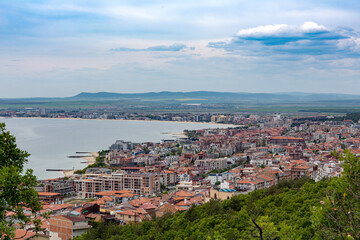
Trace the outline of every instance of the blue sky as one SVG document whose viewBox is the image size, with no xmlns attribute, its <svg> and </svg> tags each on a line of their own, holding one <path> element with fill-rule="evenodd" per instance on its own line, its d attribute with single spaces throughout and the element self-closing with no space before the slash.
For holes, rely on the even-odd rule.
<svg viewBox="0 0 360 240">
<path fill-rule="evenodd" d="M 244 92 L 329 92 L 358 94 L 360 87 L 360 1 L 311 0 L 297 1 L 291 0 L 269 1 L 216 0 L 147 1 L 37 0 L 0 0 L 0 97 L 72 96 L 80 92 L 97 92 L 101 91 L 118 92 L 179 91 L 193 91 L 198 90 Z"/>
</svg>

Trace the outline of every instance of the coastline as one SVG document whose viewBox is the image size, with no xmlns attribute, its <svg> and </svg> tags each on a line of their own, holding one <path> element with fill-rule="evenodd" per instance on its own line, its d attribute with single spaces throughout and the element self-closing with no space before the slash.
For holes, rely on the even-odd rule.
<svg viewBox="0 0 360 240">
<path fill-rule="evenodd" d="M 221 123 L 209 122 L 202 122 L 182 121 L 172 121 L 164 120 L 166 121 L 158 120 L 149 120 L 129 119 L 93 119 L 73 118 L 59 118 L 39 117 L 6 117 L 0 116 L 0 119 L 44 119 L 63 120 L 87 120 L 96 121 L 94 120 L 103 121 L 129 121 L 148 122 L 158 122 L 177 123 L 187 123 L 194 124 L 213 125 L 220 125 L 228 127 L 237 127 L 242 125 L 237 125 Z"/>
<path fill-rule="evenodd" d="M 183 133 L 168 133 L 171 135 L 177 138 L 189 138 Z"/>
<path fill-rule="evenodd" d="M 87 160 L 86 161 L 87 166 L 94 164 L 96 162 L 96 158 L 99 156 L 98 152 L 87 152 L 92 155 L 91 156 L 81 157 L 79 159 Z M 76 170 L 80 170 L 78 169 L 72 169 L 74 170 L 70 170 L 62 171 L 62 172 L 65 178 L 66 177 L 71 177 L 74 173 Z"/>
<path fill-rule="evenodd" d="M 92 155 L 91 156 L 81 157 L 79 158 L 82 159 L 83 159 L 87 161 L 87 163 L 86 163 L 88 166 L 95 163 L 96 162 L 96 158 L 99 156 L 98 152 L 90 152 L 88 153 Z"/>
<path fill-rule="evenodd" d="M 236 125 L 224 124 L 205 122 L 172 121 L 150 120 L 146 120 L 102 119 L 59 118 L 27 117 L 8 117 L 0 116 L 0 122 L 9 122 L 9 126 L 12 119 L 21 123 L 20 127 L 13 129 L 18 131 L 17 137 L 26 139 L 22 141 L 22 147 L 33 154 L 31 161 L 34 164 L 28 167 L 35 169 L 36 175 L 39 179 L 47 179 L 57 177 L 57 175 L 53 173 L 48 173 L 44 170 L 47 168 L 54 168 L 48 156 L 44 156 L 37 148 L 38 145 L 33 146 L 34 141 L 31 140 L 41 141 L 42 138 L 48 139 L 52 142 L 59 137 L 53 137 L 57 134 L 47 134 L 48 132 L 41 133 L 41 139 L 34 131 L 35 128 L 23 129 L 23 125 L 27 125 L 27 121 L 32 126 L 37 126 L 41 129 L 46 129 L 50 126 L 59 124 L 62 126 L 74 125 L 91 123 L 90 121 L 82 122 L 79 120 L 99 120 L 90 125 L 99 125 L 97 124 L 108 126 L 105 130 L 108 130 L 113 125 L 129 123 L 140 124 L 145 130 L 155 122 L 159 122 L 154 127 L 156 127 L 159 140 L 152 140 L 155 141 L 160 141 L 163 139 L 173 139 L 186 137 L 182 134 L 180 129 L 224 129 L 228 127 L 236 127 Z M 81 169 L 96 162 L 96 156 L 91 156 L 91 151 L 101 150 L 101 147 L 93 147 L 99 145 L 89 141 L 90 145 L 87 144 L 84 146 L 80 144 L 81 147 L 76 147 L 76 143 L 72 145 L 65 144 L 67 150 L 54 151 L 54 154 L 60 153 L 64 156 L 68 156 L 69 153 L 73 153 L 81 150 L 88 149 L 90 150 L 85 158 L 80 158 L 71 160 L 67 160 L 66 164 L 60 164 L 56 168 L 71 169 L 75 166 L 75 170 Z M 73 171 L 68 171 L 64 172 L 58 172 L 63 176 L 68 176 L 73 174 Z M 61 162 L 62 161 L 61 157 L 55 156 L 53 161 Z M 116 140 L 119 137 L 115 136 L 105 147 Z M 51 118 L 55 120 L 46 125 L 42 128 L 43 124 L 48 123 Z M 139 136 L 143 139 L 143 134 L 138 133 L 135 131 Z M 100 120 L 112 120 L 112 122 L 106 122 Z M 136 142 L 140 142 L 144 140 L 132 140 Z M 32 120 L 24 121 L 23 119 L 34 119 Z M 47 162 L 43 165 L 38 163 Z M 77 141 L 81 141 L 76 136 Z M 101 140 L 99 139 L 94 141 L 97 142 Z M 65 120 L 63 121 L 54 121 L 56 120 Z M 66 137 L 71 137 L 71 131 L 69 136 Z M 190 122 L 192 124 L 185 125 Z M 179 129 L 180 130 L 170 130 L 173 129 Z M 164 125 L 160 122 L 165 122 Z M 69 121 L 71 120 L 78 120 L 76 121 Z M 150 136 L 154 135 L 152 132 Z M 68 142 L 74 142 L 72 140 Z"/>
</svg>

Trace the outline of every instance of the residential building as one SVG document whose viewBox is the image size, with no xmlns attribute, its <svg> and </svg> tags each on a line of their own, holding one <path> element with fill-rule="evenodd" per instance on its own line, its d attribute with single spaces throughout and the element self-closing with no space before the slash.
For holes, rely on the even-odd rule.
<svg viewBox="0 0 360 240">
<path fill-rule="evenodd" d="M 88 220 L 84 218 L 78 217 L 74 217 L 66 215 L 59 215 L 57 216 L 53 216 L 49 219 L 50 231 L 50 237 L 53 238 L 59 238 L 63 240 L 73 239 L 74 237 L 82 235 L 85 232 L 92 227 L 88 224 Z"/>
<path fill-rule="evenodd" d="M 46 192 L 38 192 L 38 195 L 41 201 L 48 204 L 61 204 L 63 203 L 63 199 L 60 193 Z"/>
<path fill-rule="evenodd" d="M 50 192 L 59 193 L 64 196 L 65 195 L 70 194 L 74 192 L 74 183 L 72 180 L 63 178 L 56 178 L 52 179 L 40 180 L 38 182 L 38 186 L 35 187 L 35 190 L 39 192 Z"/>
<path fill-rule="evenodd" d="M 224 169 L 228 167 L 228 160 L 225 158 L 219 158 L 217 159 L 210 159 L 196 160 L 194 165 L 200 167 L 210 167 L 214 169 Z"/>
<path fill-rule="evenodd" d="M 106 191 L 115 191 L 128 190 L 140 195 L 152 195 L 160 191 L 160 176 L 155 173 L 113 173 L 108 175 L 98 174 L 84 174 L 81 179 L 75 180 L 75 184 L 76 192 L 83 198 L 91 198 L 95 197 L 95 193 Z"/>
</svg>

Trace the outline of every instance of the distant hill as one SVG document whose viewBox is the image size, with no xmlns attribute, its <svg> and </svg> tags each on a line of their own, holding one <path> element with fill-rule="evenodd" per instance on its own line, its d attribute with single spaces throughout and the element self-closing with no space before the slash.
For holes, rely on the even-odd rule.
<svg viewBox="0 0 360 240">
<path fill-rule="evenodd" d="M 309 93 L 302 93 L 298 92 L 294 93 L 247 93 L 243 92 L 239 93 L 229 92 L 215 92 L 205 91 L 183 92 L 169 92 L 166 91 L 162 92 L 134 93 L 117 93 L 105 92 L 91 93 L 83 92 L 75 96 L 71 97 L 72 99 L 85 100 L 127 100 L 131 99 L 136 100 L 164 100 L 164 99 L 176 101 L 195 101 L 215 103 L 224 103 L 249 102 L 259 103 L 262 102 L 276 103 L 287 102 L 299 102 L 322 101 L 351 100 L 360 100 L 360 95 L 337 94 L 327 93 L 329 94 Z"/>
<path fill-rule="evenodd" d="M 279 93 L 261 93 L 231 92 L 194 91 L 190 92 L 175 92 L 164 91 L 162 92 L 128 93 L 99 92 L 95 93 L 83 92 L 77 95 L 69 97 L 45 98 L 38 97 L 30 98 L 26 98 L 0 99 L 0 109 L 40 108 L 71 109 L 115 108 L 129 111 L 131 110 L 138 111 L 142 110 L 147 111 L 185 111 L 203 109 L 200 111 L 213 112 L 221 112 L 244 111 L 252 110 L 270 112 L 274 111 L 291 112 L 322 112 L 339 113 L 356 112 L 360 111 L 360 95 L 339 94 L 331 93 L 322 94 L 320 93 L 303 93 L 299 92 Z"/>
</svg>

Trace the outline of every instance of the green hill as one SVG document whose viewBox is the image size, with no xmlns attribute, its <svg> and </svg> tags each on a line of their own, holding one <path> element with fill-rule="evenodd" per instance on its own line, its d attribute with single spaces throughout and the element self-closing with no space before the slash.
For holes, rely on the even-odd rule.
<svg viewBox="0 0 360 240">
<path fill-rule="evenodd" d="M 105 239 L 199 239 L 252 239 L 252 235 L 260 235 L 253 221 L 263 227 L 263 235 L 270 237 L 265 239 L 272 239 L 277 236 L 280 239 L 310 239 L 315 236 L 316 230 L 312 224 L 313 206 L 319 206 L 329 181 L 325 180 L 317 183 L 307 179 L 301 179 L 299 180 L 283 182 L 266 190 L 261 190 L 255 191 L 249 194 L 236 196 L 229 200 L 222 202 L 212 200 L 200 207 L 192 206 L 189 211 L 166 216 L 162 218 L 138 224 L 131 224 L 122 226 L 99 224 L 82 236 L 77 238 L 86 240 Z"/>
</svg>

